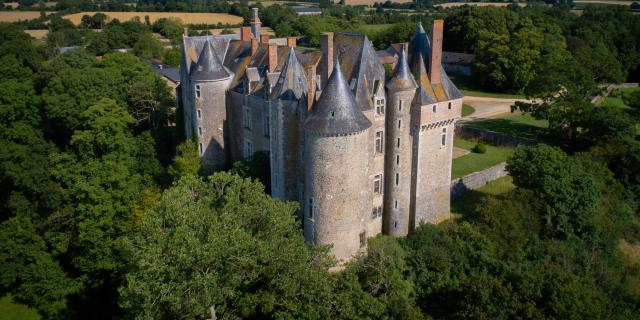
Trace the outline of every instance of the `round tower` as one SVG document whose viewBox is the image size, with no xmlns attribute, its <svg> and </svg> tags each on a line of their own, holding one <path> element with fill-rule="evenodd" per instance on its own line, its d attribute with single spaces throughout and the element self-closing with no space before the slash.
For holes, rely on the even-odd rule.
<svg viewBox="0 0 640 320">
<path fill-rule="evenodd" d="M 368 130 L 372 124 L 358 108 L 353 95 L 342 74 L 337 60 L 332 73 L 319 100 L 314 106 L 304 124 L 305 137 L 304 150 L 305 159 L 304 200 L 301 204 L 304 214 L 304 229 L 305 239 L 312 245 L 333 244 L 331 252 L 338 260 L 346 260 L 365 248 L 367 236 L 366 223 L 370 210 L 370 196 L 373 188 L 367 172 L 370 144 Z"/>
<path fill-rule="evenodd" d="M 411 119 L 410 110 L 416 91 L 417 85 L 407 63 L 405 48 L 404 45 L 393 76 L 387 83 L 388 95 L 386 120 L 385 167 L 385 199 L 383 229 L 386 234 L 393 236 L 406 236 L 409 230 L 410 218 L 412 147 L 410 124 Z"/>
<path fill-rule="evenodd" d="M 191 87 L 193 106 L 192 114 L 193 124 L 193 132 L 197 134 L 199 154 L 202 159 L 203 169 L 207 172 L 225 169 L 228 165 L 227 151 L 225 147 L 226 135 L 226 93 L 233 73 L 224 66 L 207 39 L 204 45 L 197 62 L 193 64 L 189 75 Z"/>
</svg>

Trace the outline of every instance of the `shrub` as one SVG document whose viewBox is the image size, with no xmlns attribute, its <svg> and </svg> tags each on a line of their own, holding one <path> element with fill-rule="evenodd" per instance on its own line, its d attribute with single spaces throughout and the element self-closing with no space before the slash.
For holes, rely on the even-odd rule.
<svg viewBox="0 0 640 320">
<path fill-rule="evenodd" d="M 472 150 L 473 152 L 482 154 L 486 153 L 487 149 L 486 145 L 482 142 L 478 142 L 473 148 Z"/>
</svg>

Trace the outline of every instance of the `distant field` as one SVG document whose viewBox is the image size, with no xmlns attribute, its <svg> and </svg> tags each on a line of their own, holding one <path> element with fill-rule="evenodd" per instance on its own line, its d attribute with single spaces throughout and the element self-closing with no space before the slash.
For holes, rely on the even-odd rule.
<svg viewBox="0 0 640 320">
<path fill-rule="evenodd" d="M 0 22 L 17 22 L 23 20 L 31 20 L 40 17 L 40 11 L 0 11 Z M 47 12 L 48 15 L 54 12 Z"/>
<path fill-rule="evenodd" d="M 48 32 L 48 30 L 25 30 L 25 33 L 29 34 L 32 37 L 39 40 L 43 39 L 47 36 Z"/>
<path fill-rule="evenodd" d="M 263 6 L 270 6 L 276 4 L 290 6 L 306 6 L 310 7 L 319 5 L 318 3 L 306 2 L 285 1 L 249 1 L 249 5 L 253 5 L 254 4 L 259 3 Z"/>
<path fill-rule="evenodd" d="M 381 3 L 386 1 L 380 0 L 345 0 L 345 4 L 348 5 L 366 5 L 371 6 L 375 3 L 377 2 Z M 390 0 L 391 2 L 396 3 L 409 3 L 413 1 L 414 0 Z"/>
<path fill-rule="evenodd" d="M 137 17 L 143 22 L 145 16 L 149 16 L 150 21 L 152 23 L 161 18 L 170 18 L 170 17 L 179 19 L 186 24 L 215 24 L 219 23 L 240 24 L 244 21 L 242 17 L 228 14 L 218 13 L 195 13 L 173 12 L 103 12 L 110 19 L 117 19 L 121 21 L 127 21 Z M 93 16 L 96 12 L 83 12 L 62 16 L 78 26 L 81 22 L 82 16 L 87 15 Z"/>
<path fill-rule="evenodd" d="M 513 3 L 507 2 L 452 2 L 448 3 L 445 3 L 433 5 L 436 7 L 448 8 L 462 6 L 466 5 L 473 6 L 488 6 L 505 7 L 510 5 Z M 522 7 L 527 6 L 527 4 L 525 3 L 518 3 L 518 5 Z M 578 1 L 573 1 L 576 2 Z"/>
<path fill-rule="evenodd" d="M 601 4 L 624 5 L 629 6 L 635 1 L 614 0 L 575 0 L 572 2 L 577 3 L 600 4 Z"/>
</svg>

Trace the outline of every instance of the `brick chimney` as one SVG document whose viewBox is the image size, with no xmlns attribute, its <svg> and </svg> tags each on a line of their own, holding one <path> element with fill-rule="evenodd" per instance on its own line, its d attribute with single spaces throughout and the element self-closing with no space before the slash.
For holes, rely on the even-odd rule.
<svg viewBox="0 0 640 320">
<path fill-rule="evenodd" d="M 305 68 L 306 72 L 307 80 L 307 109 L 310 110 L 315 102 L 315 98 L 316 76 L 316 65 L 310 65 Z"/>
<path fill-rule="evenodd" d="M 260 42 L 264 44 L 268 44 L 269 43 L 269 39 L 270 39 L 269 35 L 261 35 L 260 38 Z"/>
<path fill-rule="evenodd" d="M 277 65 L 278 60 L 277 51 L 278 48 L 276 43 L 271 43 L 273 44 L 268 44 L 268 71 L 272 73 L 275 69 Z"/>
<path fill-rule="evenodd" d="M 251 29 L 253 34 L 255 38 L 260 38 L 261 32 L 261 22 L 258 15 L 258 8 L 252 8 L 252 17 L 250 20 Z"/>
<path fill-rule="evenodd" d="M 251 54 L 254 55 L 257 51 L 259 47 L 259 44 L 258 39 L 252 38 L 251 41 Z"/>
<path fill-rule="evenodd" d="M 252 35 L 251 31 L 251 27 L 246 26 L 242 26 L 244 27 L 241 27 L 241 40 L 244 41 L 251 41 Z"/>
<path fill-rule="evenodd" d="M 294 47 L 294 49 L 297 45 L 297 38 L 292 36 L 291 37 L 287 37 L 287 46 L 290 47 Z"/>
<path fill-rule="evenodd" d="M 432 44 L 430 61 L 429 68 L 430 83 L 435 84 L 440 83 L 441 75 L 442 46 L 443 36 L 443 20 L 439 19 L 433 21 L 432 32 Z"/>
<path fill-rule="evenodd" d="M 322 68 L 322 88 L 324 88 L 330 76 L 333 69 L 334 60 L 333 49 L 333 32 L 326 32 L 321 34 Z"/>
</svg>

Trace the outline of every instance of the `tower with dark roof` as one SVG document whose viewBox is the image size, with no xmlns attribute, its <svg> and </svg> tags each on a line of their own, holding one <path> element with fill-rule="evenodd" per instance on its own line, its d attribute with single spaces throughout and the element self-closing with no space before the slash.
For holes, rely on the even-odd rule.
<svg viewBox="0 0 640 320">
<path fill-rule="evenodd" d="M 305 136 L 304 216 L 304 234 L 307 241 L 312 244 L 333 244 L 332 253 L 337 259 L 347 260 L 366 246 L 366 231 L 371 198 L 371 189 L 367 188 L 368 182 L 368 163 L 370 144 L 368 131 L 371 127 L 371 123 L 357 106 L 353 93 L 345 80 L 341 70 L 339 61 L 335 62 L 334 68 L 318 102 L 313 106 L 304 125 Z"/>
</svg>

